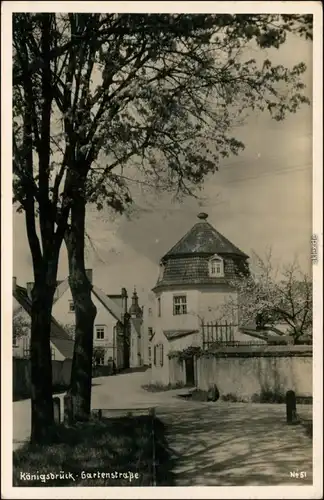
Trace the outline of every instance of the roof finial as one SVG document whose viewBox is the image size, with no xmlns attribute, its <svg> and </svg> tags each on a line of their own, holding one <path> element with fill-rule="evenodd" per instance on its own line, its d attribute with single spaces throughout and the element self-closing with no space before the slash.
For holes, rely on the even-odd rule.
<svg viewBox="0 0 324 500">
<path fill-rule="evenodd" d="M 198 214 L 197 217 L 202 220 L 206 220 L 208 218 L 208 214 L 204 212 L 202 212 Z"/>
</svg>

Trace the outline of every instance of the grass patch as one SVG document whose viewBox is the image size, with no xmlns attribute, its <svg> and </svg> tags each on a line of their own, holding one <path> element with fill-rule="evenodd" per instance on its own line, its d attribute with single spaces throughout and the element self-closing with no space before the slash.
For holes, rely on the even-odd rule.
<svg viewBox="0 0 324 500">
<path fill-rule="evenodd" d="M 22 486 L 136 486 L 173 485 L 173 477 L 170 470 L 170 452 L 166 441 L 164 424 L 154 417 L 146 416 L 96 419 L 69 427 L 62 425 L 58 427 L 58 442 L 50 446 L 33 445 L 28 444 L 13 453 L 13 486 Z M 35 476 L 28 481 L 28 474 Z M 158 467 L 154 467 L 153 456 Z M 153 427 L 155 439 L 153 441 Z"/>
<path fill-rule="evenodd" d="M 172 384 L 162 385 L 164 384 L 151 384 L 143 385 L 142 388 L 147 391 L 150 392 L 163 392 L 171 390 L 184 388 L 188 387 L 188 388 L 193 386 L 184 385 L 186 384 L 179 382 L 178 383 Z"/>
</svg>

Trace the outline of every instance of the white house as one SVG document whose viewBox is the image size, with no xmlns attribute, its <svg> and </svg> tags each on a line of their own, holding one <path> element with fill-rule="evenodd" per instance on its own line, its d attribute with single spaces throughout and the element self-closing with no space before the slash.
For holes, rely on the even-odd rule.
<svg viewBox="0 0 324 500">
<path fill-rule="evenodd" d="M 86 270 L 88 278 L 92 286 L 92 300 L 97 310 L 94 326 L 94 349 L 96 353 L 97 363 L 101 365 L 106 365 L 113 360 L 116 369 L 126 368 L 129 366 L 138 366 L 141 362 L 140 352 L 137 344 L 134 339 L 138 339 L 141 335 L 141 326 L 138 316 L 138 311 L 134 309 L 134 314 L 129 314 L 127 301 L 128 299 L 126 288 L 122 288 L 121 294 L 117 295 L 107 295 L 103 291 L 93 284 L 93 273 L 91 269 Z M 62 325 L 69 325 L 70 327 L 75 325 L 75 312 L 73 298 L 68 282 L 68 277 L 64 281 L 60 282 L 57 288 L 54 300 L 53 310 L 53 314 Z"/>
<path fill-rule="evenodd" d="M 152 364 L 152 382 L 169 383 L 168 353 L 172 350 L 180 350 L 191 345 L 202 346 L 203 340 L 202 323 L 214 322 L 218 320 L 224 324 L 225 318 L 220 316 L 224 302 L 230 298 L 236 300 L 238 295 L 228 283 L 240 272 L 248 272 L 248 256 L 217 231 L 207 220 L 208 214 L 202 213 L 198 215 L 199 221 L 171 249 L 160 261 L 160 273 L 156 285 L 153 289 L 156 305 L 156 315 L 154 327 L 155 332 L 152 342 L 152 350 L 155 354 Z M 229 335 L 228 339 L 233 341 L 248 340 L 247 336 L 239 330 L 237 317 L 226 318 L 230 326 L 225 333 Z"/>
<path fill-rule="evenodd" d="M 30 354 L 31 298 L 32 283 L 28 283 L 26 288 L 18 285 L 16 277 L 13 277 L 13 327 L 14 331 L 13 340 L 13 357 L 28 358 Z M 52 357 L 53 360 L 60 361 L 73 358 L 73 353 L 74 343 L 62 326 L 52 316 L 51 327 L 50 342 Z M 17 336 L 15 334 L 15 329 L 20 330 Z"/>
</svg>

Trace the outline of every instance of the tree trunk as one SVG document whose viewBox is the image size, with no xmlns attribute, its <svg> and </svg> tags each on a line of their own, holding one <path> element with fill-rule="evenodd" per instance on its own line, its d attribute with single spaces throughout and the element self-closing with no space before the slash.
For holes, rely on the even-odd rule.
<svg viewBox="0 0 324 500">
<path fill-rule="evenodd" d="M 71 226 L 65 237 L 65 241 L 68 253 L 69 269 L 69 282 L 75 309 L 75 340 L 69 393 L 72 399 L 73 420 L 78 421 L 85 421 L 89 419 L 91 410 L 92 366 L 93 350 L 93 336 L 94 322 L 96 315 L 96 308 L 92 301 L 91 296 L 92 285 L 89 281 L 85 271 L 84 252 L 85 230 L 85 207 L 82 202 L 78 204 L 75 200 L 71 215 Z"/>
<path fill-rule="evenodd" d="M 52 360 L 50 343 L 51 315 L 52 305 L 55 286 L 48 286 L 45 281 L 36 280 L 32 293 L 31 330 L 31 342 L 30 340 L 31 359 L 31 442 L 39 444 L 47 443 L 51 443 L 55 437 L 54 426 L 53 406 L 52 393 Z"/>
</svg>

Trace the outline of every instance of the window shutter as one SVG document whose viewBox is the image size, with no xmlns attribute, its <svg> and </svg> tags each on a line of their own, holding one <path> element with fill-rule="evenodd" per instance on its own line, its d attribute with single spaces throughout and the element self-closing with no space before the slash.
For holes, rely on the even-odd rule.
<svg viewBox="0 0 324 500">
<path fill-rule="evenodd" d="M 153 364 L 156 365 L 156 345 L 154 345 L 153 356 Z"/>
<path fill-rule="evenodd" d="M 162 343 L 160 346 L 160 365 L 162 368 L 163 364 L 163 360 L 164 362 L 163 355 L 163 349 L 164 347 Z"/>
</svg>

